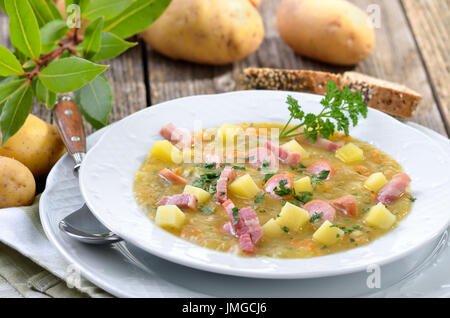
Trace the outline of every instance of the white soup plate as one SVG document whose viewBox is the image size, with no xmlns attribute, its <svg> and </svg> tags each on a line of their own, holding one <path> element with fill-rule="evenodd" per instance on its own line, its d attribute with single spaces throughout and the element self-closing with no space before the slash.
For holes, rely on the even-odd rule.
<svg viewBox="0 0 450 318">
<path fill-rule="evenodd" d="M 176 263 L 207 271 L 238 276 L 281 279 L 296 278 L 310 278 L 339 275 L 363 270 L 394 261 L 415 251 L 438 236 L 447 228 L 450 218 L 450 173 L 448 156 L 429 137 L 377 110 L 369 109 L 368 116 L 349 132 L 352 136 L 368 142 L 390 155 L 399 162 L 412 180 L 411 187 L 416 200 L 410 213 L 394 230 L 369 244 L 339 253 L 307 259 L 281 259 L 265 257 L 242 257 L 201 247 L 184 240 L 160 228 L 147 218 L 136 202 L 133 191 L 134 175 L 146 157 L 155 141 L 163 139 L 159 134 L 160 127 L 172 121 L 176 126 L 194 130 L 194 121 L 201 121 L 204 128 L 216 127 L 226 123 L 259 122 L 271 122 L 284 123 L 290 117 L 285 101 L 288 93 L 298 100 L 306 112 L 318 112 L 321 108 L 320 101 L 322 97 L 317 95 L 277 91 L 243 91 L 223 94 L 186 97 L 159 104 L 133 114 L 111 127 L 88 153 L 81 168 L 79 181 L 82 194 L 87 204 L 97 218 L 112 231 L 138 247 L 152 254 Z"/>
</svg>

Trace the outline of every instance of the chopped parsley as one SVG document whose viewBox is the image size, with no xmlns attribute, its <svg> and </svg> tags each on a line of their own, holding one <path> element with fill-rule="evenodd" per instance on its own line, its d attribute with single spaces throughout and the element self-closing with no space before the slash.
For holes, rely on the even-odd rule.
<svg viewBox="0 0 450 318">
<path fill-rule="evenodd" d="M 262 166 L 262 167 L 266 168 L 269 167 L 269 162 L 266 160 L 264 160 Z"/>
<path fill-rule="evenodd" d="M 234 165 L 233 167 L 232 165 L 232 169 L 237 170 L 246 170 L 246 167 L 242 166 L 238 166 Z"/>
<path fill-rule="evenodd" d="M 262 194 L 257 195 L 254 200 L 255 203 L 261 203 L 263 202 L 263 198 L 265 194 L 266 193 L 262 193 Z"/>
<path fill-rule="evenodd" d="M 206 163 L 201 166 L 202 168 L 207 169 L 215 169 L 216 167 L 216 163 L 214 162 L 210 162 L 212 163 Z"/>
<path fill-rule="evenodd" d="M 313 217 L 312 215 L 309 221 L 311 223 L 315 223 L 321 220 L 323 215 L 323 212 L 319 212 L 321 213 L 314 213 Z"/>
<path fill-rule="evenodd" d="M 200 175 L 200 178 L 197 179 L 193 181 L 193 186 L 201 188 L 210 193 L 213 194 L 216 192 L 216 185 L 221 173 L 220 171 L 214 171 L 216 172 L 211 172 Z"/>
<path fill-rule="evenodd" d="M 282 229 L 284 232 L 289 233 L 289 228 L 285 226 L 283 226 Z"/>
<path fill-rule="evenodd" d="M 234 218 L 233 226 L 234 224 L 235 226 L 238 222 L 240 218 L 238 214 L 239 210 L 239 208 L 235 207 L 233 208 L 232 209 L 232 214 Z"/>
<path fill-rule="evenodd" d="M 410 195 L 409 199 L 411 202 L 415 202 L 416 200 L 416 198 L 411 196 Z"/>
<path fill-rule="evenodd" d="M 271 177 L 275 175 L 275 173 L 268 173 L 264 175 L 264 181 L 267 182 Z"/>
<path fill-rule="evenodd" d="M 299 192 L 297 195 L 297 193 L 292 196 L 298 201 L 304 204 L 305 204 L 311 200 L 313 194 L 310 192 Z"/>
<path fill-rule="evenodd" d="M 279 183 L 279 187 L 275 187 L 273 190 L 275 194 L 282 197 L 291 194 L 292 190 L 290 188 L 286 187 L 287 182 L 289 182 L 285 179 L 281 179 Z"/>
<path fill-rule="evenodd" d="M 203 213 L 208 214 L 214 213 L 216 211 L 214 210 L 216 209 L 205 206 L 202 206 L 201 208 L 200 206 L 200 209 Z"/>
<path fill-rule="evenodd" d="M 370 210 L 370 208 L 369 207 L 365 207 L 361 209 L 363 210 L 361 211 L 366 212 Z"/>
<path fill-rule="evenodd" d="M 351 238 L 348 240 L 352 243 L 355 242 L 355 239 Z"/>
</svg>

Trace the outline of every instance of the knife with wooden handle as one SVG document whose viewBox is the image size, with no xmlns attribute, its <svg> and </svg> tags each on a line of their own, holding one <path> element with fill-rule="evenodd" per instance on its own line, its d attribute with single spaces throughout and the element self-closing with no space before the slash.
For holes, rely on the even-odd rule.
<svg viewBox="0 0 450 318">
<path fill-rule="evenodd" d="M 55 106 L 53 110 L 57 127 L 69 153 L 75 163 L 74 172 L 78 172 L 79 169 L 86 153 L 86 139 L 81 114 L 76 104 L 72 101 L 70 97 L 64 96 Z"/>
</svg>

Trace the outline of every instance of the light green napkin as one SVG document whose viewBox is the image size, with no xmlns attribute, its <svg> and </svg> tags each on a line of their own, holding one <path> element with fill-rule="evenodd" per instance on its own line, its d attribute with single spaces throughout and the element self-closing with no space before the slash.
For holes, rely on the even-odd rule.
<svg viewBox="0 0 450 318">
<path fill-rule="evenodd" d="M 13 297 L 42 298 L 53 297 L 58 298 L 77 297 L 111 297 L 111 295 L 82 278 L 75 288 L 67 283 L 70 278 L 69 274 L 64 271 L 69 265 L 45 236 L 39 217 L 38 205 L 39 201 L 39 196 L 31 207 L 0 209 L 0 298 Z"/>
</svg>

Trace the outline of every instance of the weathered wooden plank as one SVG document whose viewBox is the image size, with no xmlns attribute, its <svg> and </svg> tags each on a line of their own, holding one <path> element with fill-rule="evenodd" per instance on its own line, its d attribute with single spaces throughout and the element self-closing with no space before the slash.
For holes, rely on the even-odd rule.
<svg viewBox="0 0 450 318">
<path fill-rule="evenodd" d="M 381 28 L 376 30 L 377 44 L 373 54 L 367 59 L 355 67 L 339 67 L 316 62 L 296 54 L 280 40 L 276 26 L 276 9 L 281 0 L 263 0 L 260 10 L 265 24 L 266 36 L 259 50 L 247 58 L 231 65 L 221 67 L 200 65 L 179 61 L 174 61 L 164 57 L 148 48 L 148 62 L 152 104 L 179 97 L 197 94 L 219 93 L 233 90 L 238 88 L 237 83 L 241 70 L 246 67 L 267 67 L 291 69 L 312 69 L 325 71 L 340 72 L 353 69 L 357 71 L 391 81 L 402 83 L 419 92 L 423 95 L 424 99 L 413 120 L 439 132 L 445 135 L 445 129 L 436 104 L 423 66 L 411 32 L 408 27 L 407 21 L 399 1 L 385 0 L 377 2 L 380 6 L 381 12 Z M 352 1 L 365 10 L 369 4 L 374 4 L 371 0 Z"/>
<path fill-rule="evenodd" d="M 450 132 L 450 45 L 450 37 L 449 33 L 450 27 L 450 2 L 447 0 L 401 0 L 407 15 L 418 46 L 422 55 L 438 100 L 438 106 L 440 106 L 447 128 L 447 132 Z"/>
<path fill-rule="evenodd" d="M 142 48 L 139 46 L 133 48 L 117 58 L 104 62 L 110 65 L 107 74 L 111 84 L 114 95 L 114 103 L 110 118 L 111 123 L 147 106 L 146 97 L 146 92 L 144 70 L 142 58 Z M 8 18 L 3 12 L 0 12 L 0 44 L 11 48 L 9 39 Z M 52 122 L 52 114 L 44 106 L 36 105 L 33 109 L 33 113 L 48 122 Z M 85 122 L 85 129 L 88 134 L 93 131 L 92 127 Z"/>
</svg>

